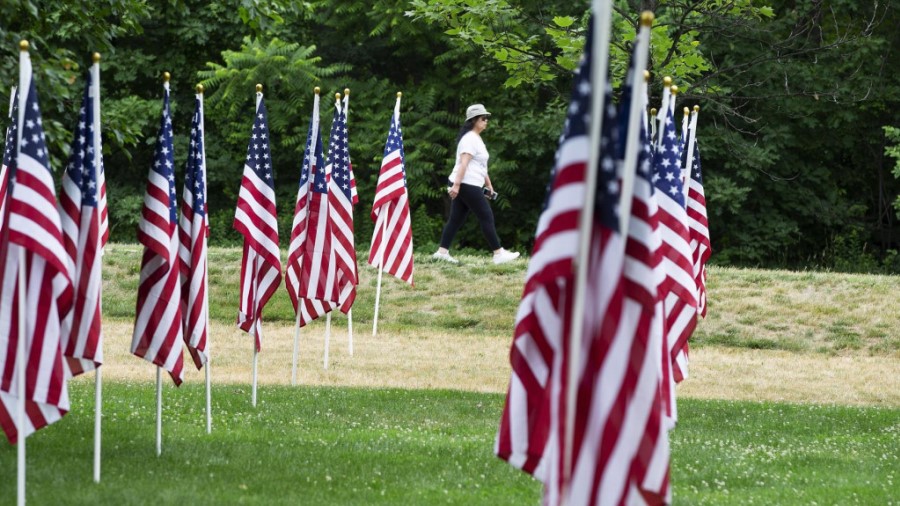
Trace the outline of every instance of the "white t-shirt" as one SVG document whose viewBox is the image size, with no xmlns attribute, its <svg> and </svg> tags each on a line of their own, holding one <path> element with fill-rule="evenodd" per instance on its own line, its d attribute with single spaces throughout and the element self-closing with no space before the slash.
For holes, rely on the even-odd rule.
<svg viewBox="0 0 900 506">
<path fill-rule="evenodd" d="M 462 153 L 466 153 L 472 155 L 461 183 L 480 187 L 484 186 L 488 171 L 487 167 L 489 158 L 489 154 L 481 137 L 473 131 L 469 131 L 460 139 L 457 149 L 455 165 L 452 172 L 449 177 L 450 183 L 455 183 L 457 173 L 460 167 Z"/>
</svg>

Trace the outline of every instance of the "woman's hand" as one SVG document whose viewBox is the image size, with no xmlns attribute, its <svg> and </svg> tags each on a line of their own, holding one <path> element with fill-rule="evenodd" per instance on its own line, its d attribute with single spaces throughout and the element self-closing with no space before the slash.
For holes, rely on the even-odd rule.
<svg viewBox="0 0 900 506">
<path fill-rule="evenodd" d="M 459 193 L 460 188 L 460 184 L 456 184 L 451 187 L 448 190 L 449 195 L 451 199 L 455 199 Z"/>
</svg>

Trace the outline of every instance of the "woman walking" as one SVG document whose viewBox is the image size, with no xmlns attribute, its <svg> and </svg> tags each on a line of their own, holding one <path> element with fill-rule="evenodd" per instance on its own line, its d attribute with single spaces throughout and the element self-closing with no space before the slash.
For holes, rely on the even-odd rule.
<svg viewBox="0 0 900 506">
<path fill-rule="evenodd" d="M 433 254 L 433 258 L 454 263 L 459 262 L 449 254 L 449 248 L 456 234 L 470 212 L 474 213 L 478 220 L 482 231 L 493 253 L 493 262 L 499 265 L 519 258 L 519 253 L 509 251 L 501 247 L 495 228 L 493 212 L 488 201 L 495 199 L 497 195 L 493 188 L 488 172 L 489 154 L 480 134 L 486 129 L 491 115 L 482 104 L 473 104 L 467 108 L 465 122 L 461 128 L 457 140 L 456 162 L 448 180 L 448 192 L 451 199 L 450 216 L 443 230 L 438 251 Z"/>
</svg>

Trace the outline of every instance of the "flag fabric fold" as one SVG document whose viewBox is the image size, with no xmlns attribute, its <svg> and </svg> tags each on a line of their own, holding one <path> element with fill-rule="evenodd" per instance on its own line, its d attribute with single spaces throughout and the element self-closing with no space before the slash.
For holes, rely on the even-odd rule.
<svg viewBox="0 0 900 506">
<path fill-rule="evenodd" d="M 174 169 L 173 134 L 169 103 L 169 85 L 167 81 L 164 86 L 163 110 L 155 150 L 154 161 L 149 170 L 138 234 L 139 242 L 144 246 L 136 308 L 136 318 L 131 349 L 132 353 L 166 370 L 177 386 L 183 382 L 182 323 L 178 255 L 177 214 Z"/>
<path fill-rule="evenodd" d="M 687 199 L 687 211 L 692 259 L 694 268 L 693 272 L 697 288 L 698 313 L 705 318 L 707 313 L 706 286 L 706 264 L 711 254 L 711 250 L 706 203 L 701 166 L 699 143 L 696 137 L 696 131 L 697 113 L 694 113 L 690 135 L 693 146 L 693 155 L 690 169 Z"/>
<path fill-rule="evenodd" d="M 13 443 L 39 429 L 60 419 L 70 408 L 66 379 L 69 374 L 60 343 L 63 319 L 71 316 L 74 292 L 71 279 L 72 266 L 63 242 L 63 234 L 35 84 L 29 54 L 23 51 L 20 56 L 19 107 L 14 121 L 16 141 L 9 160 L 7 201 L 0 252 L 0 423 L 9 441 Z M 25 427 L 17 426 L 18 371 L 25 367 Z M 25 364 L 17 363 L 17 349 L 20 331 L 24 333 Z M 25 307 L 21 308 L 17 287 L 20 281 L 24 287 Z M 25 316 L 24 322 L 19 320 L 20 308 Z M 24 272 L 24 279 L 19 279 L 19 272 Z"/>
<path fill-rule="evenodd" d="M 353 191 L 355 187 L 350 166 L 350 154 L 349 149 L 346 105 L 342 109 L 338 103 L 334 122 L 332 127 L 329 148 L 329 159 L 326 163 L 330 168 L 329 188 L 328 192 L 329 204 L 328 208 L 332 231 L 332 260 L 335 264 L 336 274 L 336 286 L 340 308 L 343 313 L 349 312 L 356 297 L 356 288 L 358 284 L 357 265 L 354 237 L 353 208 Z"/>
<path fill-rule="evenodd" d="M 665 107 L 664 121 L 661 127 L 660 138 L 654 158 L 654 170 L 653 181 L 656 188 L 655 196 L 659 207 L 659 219 L 662 244 L 663 265 L 666 275 L 661 290 L 665 310 L 667 347 L 672 367 L 671 375 L 677 383 L 687 377 L 687 342 L 696 325 L 697 305 L 696 286 L 685 202 L 681 172 L 681 152 L 676 132 L 672 105 Z M 670 405 L 674 408 L 674 388 L 672 388 Z"/>
<path fill-rule="evenodd" d="M 63 351 L 73 376 L 95 369 L 102 364 L 101 291 L 102 244 L 99 173 L 95 165 L 102 150 L 100 145 L 95 145 L 94 129 L 99 128 L 99 118 L 94 118 L 93 95 L 96 91 L 89 73 L 74 134 L 69 161 L 63 176 L 59 206 L 65 248 L 74 267 L 72 282 L 75 290 L 74 309 L 71 319 L 67 320 L 62 337 Z"/>
<path fill-rule="evenodd" d="M 185 176 L 182 199 L 179 233 L 179 264 L 181 276 L 181 308 L 184 339 L 196 367 L 200 369 L 208 360 L 207 342 L 209 330 L 208 326 L 207 261 L 207 250 L 208 224 L 206 208 L 206 169 L 204 155 L 203 114 L 201 95 L 197 95 L 191 127 L 189 151 L 185 167 Z"/>
<path fill-rule="evenodd" d="M 385 271 L 412 285 L 414 268 L 411 220 L 406 180 L 405 157 L 400 116 L 400 100 L 398 96 L 391 120 L 375 194 L 371 218 L 375 224 L 368 259 L 369 264 L 376 267 L 382 266 Z"/>
<path fill-rule="evenodd" d="M 315 94 L 300 177 L 291 234 L 285 283 L 301 327 L 333 310 L 339 299 L 335 291 L 326 289 L 326 284 L 334 281 L 336 265 L 330 261 L 332 254 L 324 250 L 331 248 L 331 227 L 328 214 L 328 182 L 320 132 L 319 95 Z M 334 299 L 326 300 L 326 293 Z M 310 280 L 310 276 L 315 276 L 315 280 Z"/>
<path fill-rule="evenodd" d="M 262 310 L 281 282 L 281 267 L 274 185 L 274 177 L 270 147 L 270 138 L 267 123 L 267 114 L 261 91 L 257 93 L 257 104 L 244 167 L 233 226 L 244 238 L 240 285 L 240 298 L 237 324 L 241 329 L 254 335 L 257 352 L 261 350 L 262 336 L 261 326 Z"/>
<path fill-rule="evenodd" d="M 591 83 L 591 34 L 587 35 L 586 52 L 574 79 L 572 98 L 537 233 L 518 313 L 510 356 L 512 374 L 495 447 L 496 455 L 544 482 L 544 504 L 632 504 L 638 497 L 649 503 L 663 503 L 668 493 L 668 438 L 661 421 L 663 408 L 661 396 L 662 324 L 657 289 L 660 278 L 656 211 L 651 197 L 649 144 L 643 131 L 628 230 L 619 230 L 618 208 L 621 179 L 620 132 L 608 82 Z M 595 191 L 593 226 L 590 230 L 585 312 L 579 320 L 572 319 L 575 288 L 574 264 L 579 240 L 579 219 L 588 191 Z M 599 153 L 593 153 L 589 137 L 591 100 L 594 93 L 603 93 L 604 103 Z M 567 445 L 567 392 L 575 388 L 570 454 Z M 573 324 L 583 325 L 583 340 L 578 354 L 568 348 Z M 598 156 L 597 187 L 589 189 L 585 183 L 591 156 Z M 567 371 L 575 356 L 576 384 L 569 385 Z"/>
</svg>

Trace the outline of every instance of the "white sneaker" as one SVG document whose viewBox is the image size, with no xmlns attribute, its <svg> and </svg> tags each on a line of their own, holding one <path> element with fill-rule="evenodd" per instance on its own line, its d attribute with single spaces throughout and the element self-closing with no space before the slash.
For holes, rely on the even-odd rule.
<svg viewBox="0 0 900 506">
<path fill-rule="evenodd" d="M 453 264 L 457 264 L 460 262 L 448 253 L 435 252 L 432 256 L 433 259 L 445 261 Z"/>
<path fill-rule="evenodd" d="M 520 256 L 520 252 L 512 252 L 501 248 L 501 251 L 493 256 L 493 263 L 498 265 L 512 261 L 516 259 Z"/>
</svg>

